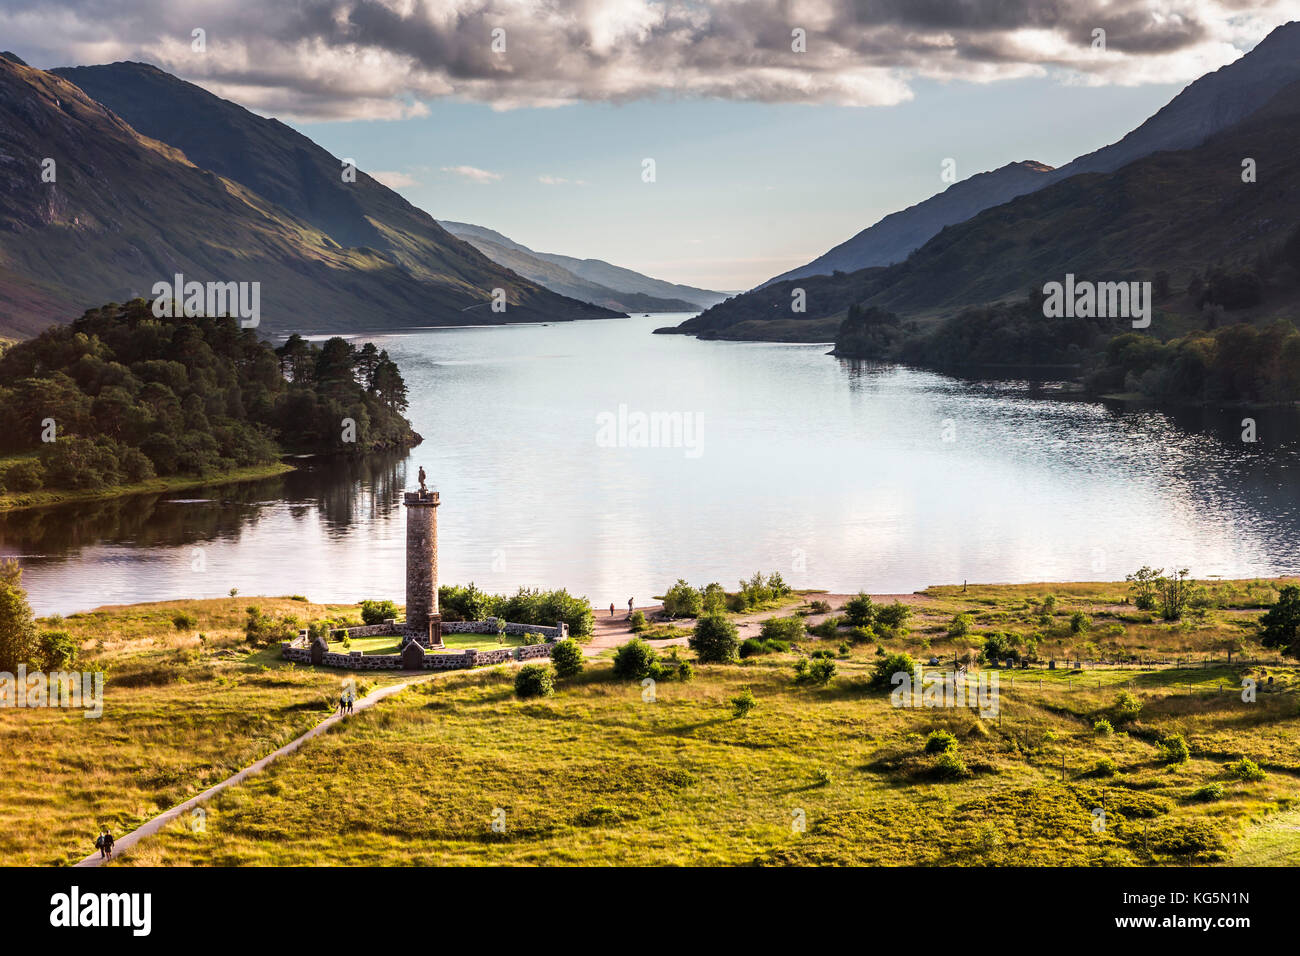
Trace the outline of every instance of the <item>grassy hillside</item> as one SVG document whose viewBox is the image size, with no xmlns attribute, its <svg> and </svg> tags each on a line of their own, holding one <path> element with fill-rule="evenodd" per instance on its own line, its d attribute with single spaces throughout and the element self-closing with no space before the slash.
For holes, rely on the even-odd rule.
<svg viewBox="0 0 1300 956">
<path fill-rule="evenodd" d="M 193 280 L 261 282 L 261 330 L 383 329 L 440 323 L 521 321 L 608 316 L 608 311 L 567 300 L 511 274 L 449 235 L 425 214 L 428 230 L 442 241 L 408 248 L 398 241 L 408 227 L 402 221 L 375 216 L 368 243 L 348 234 L 341 242 L 325 227 L 235 180 L 203 168 L 175 147 L 142 134 L 63 77 L 0 59 L 0 125 L 6 145 L 0 167 L 16 186 L 0 194 L 0 335 L 28 335 L 87 301 L 126 300 L 150 293 L 154 284 L 180 273 Z M 257 156 L 257 145 L 235 136 L 220 141 L 227 156 Z M 507 289 L 508 312 L 494 314 L 487 307 L 494 287 Z M 352 208 L 355 196 L 319 197 L 324 209 Z M 53 182 L 42 180 L 45 158 L 55 159 Z M 341 187 L 337 164 L 331 174 Z"/>
<path fill-rule="evenodd" d="M 1296 667 L 1253 645 L 1253 620 L 1277 592 L 1271 582 L 1222 582 L 1209 587 L 1186 622 L 1167 625 L 1125 603 L 1124 584 L 944 587 L 917 596 L 906 632 L 854 644 L 848 634 L 799 642 L 805 653 L 824 648 L 836 659 L 837 673 L 825 687 L 796 683 L 793 652 L 761 655 L 730 665 L 699 665 L 693 681 L 659 681 L 656 703 L 645 702 L 639 681 L 615 679 L 602 659 L 546 700 L 518 701 L 508 671 L 444 674 L 354 718 L 214 803 L 203 834 L 179 826 L 139 847 L 122 862 L 224 864 L 582 863 L 643 864 L 1132 864 L 1294 861 L 1300 841 L 1277 823 L 1300 796 Z M 49 860 L 79 856 L 100 819 L 124 829 L 325 713 L 340 675 L 285 665 L 239 648 L 238 612 L 248 602 L 310 616 L 347 614 L 348 608 L 243 599 L 109 609 L 68 619 L 92 658 L 117 667 L 101 722 L 43 712 L 1 711 L 0 829 L 10 859 Z M 1037 640 L 1039 658 L 1143 656 L 1146 666 L 1000 671 L 1001 719 L 962 709 L 901 709 L 868 683 L 882 649 L 952 661 L 992 633 Z M 936 729 L 951 732 L 966 774 L 943 779 L 925 743 Z M 1185 736 L 1191 755 L 1184 763 L 1166 763 L 1159 743 L 1173 733 Z M 207 642 L 176 631 L 169 618 L 181 607 L 196 615 Z M 1254 703 L 1242 703 L 1238 687 L 1243 674 L 1276 683 Z M 1141 702 L 1136 720 L 1121 724 L 1113 709 L 1121 690 Z M 1243 781 L 1226 767 L 1244 755 L 1259 763 L 1264 779 Z M 730 700 L 749 688 L 758 704 L 747 717 L 736 718 Z M 969 634 L 950 634 L 958 613 L 970 614 Z M 38 774 L 45 785 L 34 802 L 24 774 Z M 1229 667 L 1223 649 L 1233 639 L 1245 642 Z M 1106 827 L 1094 833 L 1094 811 L 1105 799 Z M 214 739 L 212 728 L 227 725 L 241 733 Z M 1077 611 L 1090 621 L 1080 634 L 1070 624 Z M 1114 733 L 1098 733 L 1098 719 L 1113 720 Z"/>
<path fill-rule="evenodd" d="M 778 282 L 725 302 L 682 324 L 680 331 L 716 337 L 759 338 L 756 322 L 774 322 L 774 336 L 787 339 L 792 329 L 807 328 L 809 341 L 824 340 L 820 327 L 843 316 L 851 303 L 880 307 L 923 324 L 984 303 L 1019 298 L 1050 281 L 1061 281 L 1068 272 L 1088 281 L 1150 280 L 1166 272 L 1177 295 L 1162 297 L 1158 307 L 1176 316 L 1197 313 L 1199 305 L 1181 296 L 1194 278 L 1214 266 L 1253 267 L 1258 259 L 1277 253 L 1300 219 L 1300 85 L 1292 86 L 1242 122 L 1193 149 L 1153 154 L 1109 174 L 1081 174 L 988 210 L 963 223 L 946 228 L 900 264 L 887 268 Z M 1242 313 L 1253 321 L 1295 315 L 1294 269 L 1276 277 L 1280 286 L 1261 304 Z M 1242 182 L 1242 160 L 1248 157 L 1256 161 L 1258 180 Z M 806 313 L 791 312 L 793 290 L 804 289 Z"/>
</svg>

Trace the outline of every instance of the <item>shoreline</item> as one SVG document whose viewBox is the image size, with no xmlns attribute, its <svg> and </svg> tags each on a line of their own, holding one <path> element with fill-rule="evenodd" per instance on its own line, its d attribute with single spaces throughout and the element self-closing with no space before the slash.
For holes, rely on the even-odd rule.
<svg viewBox="0 0 1300 956">
<path fill-rule="evenodd" d="M 0 493 L 0 515 L 29 509 L 106 500 L 143 494 L 172 492 L 196 487 L 224 485 L 276 477 L 297 470 L 295 465 L 281 461 L 273 464 L 240 468 L 214 476 L 198 477 L 156 478 L 147 481 L 96 490 L 83 490 L 40 489 L 33 491 Z"/>
</svg>

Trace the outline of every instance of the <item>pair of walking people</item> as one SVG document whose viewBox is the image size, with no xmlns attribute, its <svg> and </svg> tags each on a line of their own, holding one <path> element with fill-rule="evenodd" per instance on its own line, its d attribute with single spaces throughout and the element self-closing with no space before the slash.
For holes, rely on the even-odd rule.
<svg viewBox="0 0 1300 956">
<path fill-rule="evenodd" d="M 353 711 L 354 699 L 352 691 L 348 690 L 341 693 L 339 700 L 339 714 L 351 714 Z"/>
<path fill-rule="evenodd" d="M 106 827 L 101 827 L 101 831 L 95 841 L 95 847 L 101 851 L 101 859 L 106 859 L 111 858 L 114 844 L 114 839 L 112 835 Z"/>
</svg>

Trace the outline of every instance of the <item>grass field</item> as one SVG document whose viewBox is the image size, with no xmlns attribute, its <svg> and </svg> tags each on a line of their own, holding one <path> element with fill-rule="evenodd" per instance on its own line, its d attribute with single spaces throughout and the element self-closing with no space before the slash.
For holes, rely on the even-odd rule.
<svg viewBox="0 0 1300 956">
<path fill-rule="evenodd" d="M 180 823 L 121 858 L 121 864 L 865 864 L 986 865 L 1293 863 L 1300 857 L 1300 676 L 1295 665 L 1253 645 L 1253 621 L 1276 592 L 1274 582 L 1225 582 L 1212 585 L 1188 621 L 1165 625 L 1125 604 L 1122 583 L 934 588 L 919 598 L 907 631 L 839 648 L 844 638 L 802 641 L 802 652 L 825 648 L 836 656 L 837 675 L 823 688 L 796 683 L 793 650 L 724 665 L 697 665 L 693 681 L 659 681 L 652 702 L 638 681 L 614 679 L 608 659 L 595 660 L 548 699 L 517 701 L 509 668 L 442 674 L 352 718 L 211 804 L 202 833 Z M 91 653 L 112 664 L 104 719 L 49 712 L 0 712 L 0 837 L 8 862 L 64 862 L 83 855 L 100 820 L 121 831 L 253 759 L 330 711 L 341 673 L 288 665 L 238 646 L 244 604 L 307 617 L 354 613 L 354 609 L 277 599 L 240 599 L 105 610 L 68 619 Z M 881 650 L 950 661 L 994 631 L 1038 640 L 1039 657 L 1142 655 L 1149 665 L 1000 671 L 998 718 L 962 708 L 897 708 L 868 682 Z M 951 732 L 966 773 L 945 780 L 925 741 L 936 729 Z M 1160 744 L 1171 733 L 1185 736 L 1191 756 L 1183 763 L 1166 763 Z M 196 615 L 207 640 L 176 632 L 169 620 L 180 606 Z M 1141 701 L 1137 719 L 1122 724 L 1112 711 L 1121 690 Z M 1250 704 L 1239 693 L 1243 674 L 1275 683 Z M 1263 779 L 1239 779 L 1227 766 L 1245 755 L 1260 765 Z M 749 688 L 758 704 L 748 716 L 735 718 L 730 700 Z M 971 614 L 972 634 L 949 634 L 956 613 Z M 1075 611 L 1091 620 L 1083 634 L 1070 631 Z M 1101 718 L 1114 719 L 1114 733 L 1096 731 Z"/>
<path fill-rule="evenodd" d="M 524 642 L 522 636 L 514 635 L 502 635 L 499 640 L 496 635 L 467 633 L 457 633 L 442 635 L 443 646 L 446 652 L 464 651 L 471 648 L 479 650 L 491 650 L 503 647 L 521 646 Z M 349 647 L 345 648 L 341 641 L 330 642 L 329 651 L 342 653 L 350 651 L 360 651 L 364 654 L 394 654 L 399 652 L 400 637 L 388 635 L 353 639 Z"/>
</svg>

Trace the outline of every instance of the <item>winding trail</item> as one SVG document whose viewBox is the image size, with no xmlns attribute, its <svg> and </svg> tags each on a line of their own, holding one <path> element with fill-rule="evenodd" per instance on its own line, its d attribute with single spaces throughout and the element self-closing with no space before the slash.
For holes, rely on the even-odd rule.
<svg viewBox="0 0 1300 956">
<path fill-rule="evenodd" d="M 247 778 L 260 772 L 277 759 L 294 752 L 305 742 L 325 732 L 331 727 L 348 718 L 337 711 L 298 737 L 252 764 L 190 799 L 160 814 L 115 841 L 112 860 L 118 859 L 141 840 L 155 835 L 172 822 L 208 801 L 227 788 L 243 783 Z M 384 699 L 407 688 L 433 679 L 437 673 L 378 688 L 354 703 L 354 714 L 375 705 Z M 78 867 L 97 867 L 112 861 L 101 858 L 100 851 L 96 850 L 74 865 Z"/>
</svg>

